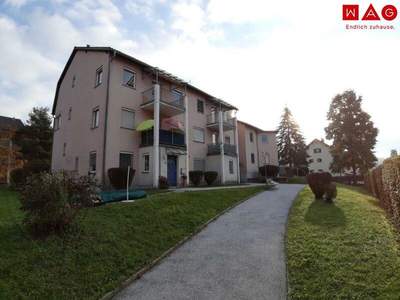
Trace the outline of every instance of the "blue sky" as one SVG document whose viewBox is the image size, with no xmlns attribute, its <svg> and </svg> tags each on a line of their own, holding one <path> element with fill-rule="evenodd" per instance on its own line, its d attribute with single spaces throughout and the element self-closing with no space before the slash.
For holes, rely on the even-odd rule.
<svg viewBox="0 0 400 300">
<path fill-rule="evenodd" d="M 26 119 L 28 111 L 34 106 L 51 106 L 57 80 L 72 49 L 75 45 L 111 46 L 168 71 L 215 95 L 239 107 L 239 118 L 265 129 L 275 129 L 279 121 L 284 105 L 288 104 L 308 141 L 323 137 L 329 103 L 335 94 L 351 88 L 364 97 L 364 109 L 369 112 L 380 131 L 378 138 L 377 153 L 379 157 L 387 157 L 391 149 L 400 149 L 400 136 L 396 131 L 400 92 L 398 88 L 400 18 L 392 22 L 397 29 L 392 31 L 347 31 L 341 17 L 342 2 L 338 1 L 298 0 L 275 1 L 265 0 L 203 0 L 120 0 L 116 1 L 96 0 L 69 1 L 65 0 L 5 0 L 0 2 L 0 114 Z M 375 0 L 374 4 L 378 11 L 386 3 L 382 0 Z M 361 12 L 370 2 L 360 0 Z"/>
</svg>

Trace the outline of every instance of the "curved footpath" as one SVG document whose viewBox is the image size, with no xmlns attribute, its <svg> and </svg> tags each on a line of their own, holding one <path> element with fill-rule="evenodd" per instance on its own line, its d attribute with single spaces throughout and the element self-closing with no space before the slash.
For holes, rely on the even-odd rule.
<svg viewBox="0 0 400 300">
<path fill-rule="evenodd" d="M 120 292 L 115 298 L 120 299 L 258 299 L 286 299 L 287 290 L 286 283 L 286 266 L 284 248 L 284 239 L 288 214 L 291 205 L 297 194 L 304 186 L 300 185 L 289 185 L 281 184 L 277 190 L 262 192 L 239 205 L 210 224 L 202 231 L 180 247 L 158 265 Z"/>
</svg>

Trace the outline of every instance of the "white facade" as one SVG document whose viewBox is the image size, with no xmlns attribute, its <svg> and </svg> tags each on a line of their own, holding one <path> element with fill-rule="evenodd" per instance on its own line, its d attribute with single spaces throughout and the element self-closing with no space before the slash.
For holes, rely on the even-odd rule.
<svg viewBox="0 0 400 300">
<path fill-rule="evenodd" d="M 308 165 L 310 173 L 323 172 L 327 172 L 331 173 L 330 166 L 333 160 L 332 156 L 330 152 L 330 147 L 321 140 L 315 139 L 309 144 L 307 149 L 307 153 L 309 157 L 308 159 L 309 165 Z"/>
</svg>

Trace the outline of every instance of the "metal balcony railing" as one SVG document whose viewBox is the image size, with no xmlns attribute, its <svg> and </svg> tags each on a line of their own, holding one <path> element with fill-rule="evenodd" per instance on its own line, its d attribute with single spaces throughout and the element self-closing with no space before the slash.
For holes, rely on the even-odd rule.
<svg viewBox="0 0 400 300">
<path fill-rule="evenodd" d="M 207 125 L 218 124 L 220 119 L 219 114 L 218 112 L 212 112 L 211 114 L 207 115 Z M 228 113 L 224 111 L 223 116 L 223 122 L 225 126 L 228 125 L 233 127 L 234 125 L 234 119 L 230 117 Z"/>
<path fill-rule="evenodd" d="M 165 130 L 160 129 L 159 134 L 159 143 L 163 145 L 170 145 L 182 147 L 186 146 L 185 143 L 184 134 L 176 132 Z M 150 130 L 142 131 L 141 134 L 141 144 L 140 144 L 142 147 L 147 146 L 152 146 L 154 142 L 153 140 L 154 136 L 153 134 L 153 130 L 152 129 Z"/>
<path fill-rule="evenodd" d="M 219 143 L 215 144 L 208 144 L 208 149 L 207 154 L 210 155 L 220 155 L 221 153 L 221 148 Z M 236 156 L 236 145 L 229 144 L 225 144 L 224 142 L 224 154 L 227 155 L 232 156 Z"/>
<path fill-rule="evenodd" d="M 176 90 L 171 90 L 167 88 L 161 87 L 160 90 L 160 101 L 174 106 L 178 108 L 184 108 L 184 94 Z M 153 102 L 155 94 L 154 93 L 154 87 L 152 87 L 142 93 L 143 99 L 142 104 L 147 104 Z"/>
</svg>

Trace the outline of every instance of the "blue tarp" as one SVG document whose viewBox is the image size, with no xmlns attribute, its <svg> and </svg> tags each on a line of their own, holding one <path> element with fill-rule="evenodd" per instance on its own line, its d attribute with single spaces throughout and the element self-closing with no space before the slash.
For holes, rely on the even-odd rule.
<svg viewBox="0 0 400 300">
<path fill-rule="evenodd" d="M 112 191 L 105 191 L 100 193 L 100 195 L 102 203 L 106 203 L 122 201 L 127 199 L 127 195 L 126 190 L 116 190 Z M 129 193 L 129 200 L 144 198 L 147 196 L 146 192 L 142 190 L 129 190 L 128 195 Z"/>
</svg>

